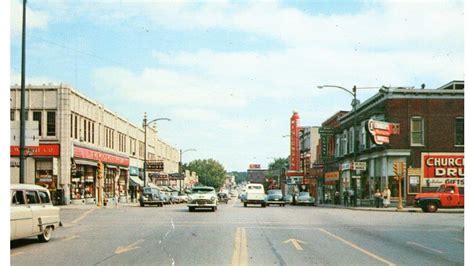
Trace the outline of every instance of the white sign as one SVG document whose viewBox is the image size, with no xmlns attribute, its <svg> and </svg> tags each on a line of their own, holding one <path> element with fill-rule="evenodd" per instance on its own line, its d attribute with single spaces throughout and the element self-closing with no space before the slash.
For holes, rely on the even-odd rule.
<svg viewBox="0 0 474 266">
<path fill-rule="evenodd" d="M 25 146 L 31 147 L 38 146 L 39 146 L 39 125 L 38 121 L 27 121 L 29 120 L 25 121 Z M 11 132 L 10 135 L 10 145 L 13 146 L 19 146 L 20 144 L 20 121 L 10 121 L 11 126 L 10 127 Z"/>
<path fill-rule="evenodd" d="M 362 176 L 357 176 L 355 175 L 351 177 L 354 179 L 360 179 L 361 177 Z"/>
<path fill-rule="evenodd" d="M 352 169 L 354 170 L 358 170 L 365 171 L 366 169 L 366 162 L 353 162 L 353 166 Z"/>
<path fill-rule="evenodd" d="M 410 176 L 410 181 L 408 182 L 412 185 L 417 185 L 419 182 L 419 176 Z"/>
</svg>

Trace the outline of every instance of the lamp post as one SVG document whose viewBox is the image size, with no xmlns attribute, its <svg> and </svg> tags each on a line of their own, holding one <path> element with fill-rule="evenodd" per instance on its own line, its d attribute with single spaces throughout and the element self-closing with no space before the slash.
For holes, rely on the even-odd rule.
<svg viewBox="0 0 474 266">
<path fill-rule="evenodd" d="M 179 173 L 181 174 L 183 172 L 182 165 L 182 154 L 183 154 L 189 151 L 198 151 L 195 149 L 188 149 L 184 150 L 184 151 L 180 149 L 180 153 L 179 168 Z M 184 179 L 183 181 L 183 184 L 180 185 L 180 190 L 182 190 L 182 187 L 184 183 Z"/>
<path fill-rule="evenodd" d="M 353 99 L 351 105 L 352 105 L 353 119 L 353 130 L 354 134 L 353 135 L 354 139 L 353 144 L 353 164 L 356 160 L 356 153 L 357 149 L 356 142 L 356 128 L 357 124 L 356 119 L 356 114 L 358 102 L 357 97 L 357 87 L 354 85 L 351 91 L 343 87 L 335 85 L 321 85 L 323 86 L 318 86 L 318 89 L 329 88 L 336 88 L 341 89 L 347 92 L 353 96 Z M 350 180 L 351 186 L 354 190 L 354 199 L 355 197 L 354 207 L 357 207 L 357 182 L 352 180 L 353 175 L 353 171 L 351 168 L 350 173 Z"/>
<path fill-rule="evenodd" d="M 156 121 L 162 120 L 171 121 L 171 119 L 167 118 L 160 118 L 154 119 L 150 121 L 147 121 L 147 114 L 145 111 L 144 116 L 143 124 L 144 130 L 144 163 L 143 167 L 144 177 L 144 186 L 142 187 L 146 187 L 147 179 L 146 170 L 147 152 L 147 127 L 152 123 Z"/>
</svg>

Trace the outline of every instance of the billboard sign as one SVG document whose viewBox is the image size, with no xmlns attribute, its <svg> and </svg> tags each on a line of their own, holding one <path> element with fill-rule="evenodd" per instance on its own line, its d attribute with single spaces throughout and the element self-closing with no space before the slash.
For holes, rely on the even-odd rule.
<svg viewBox="0 0 474 266">
<path fill-rule="evenodd" d="M 421 157 L 423 178 L 424 178 L 424 185 L 432 187 L 447 183 L 454 183 L 460 186 L 464 186 L 464 153 L 422 153 Z"/>
</svg>

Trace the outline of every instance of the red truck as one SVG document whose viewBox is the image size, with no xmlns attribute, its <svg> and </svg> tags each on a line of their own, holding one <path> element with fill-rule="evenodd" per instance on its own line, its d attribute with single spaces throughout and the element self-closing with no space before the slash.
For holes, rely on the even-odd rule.
<svg viewBox="0 0 474 266">
<path fill-rule="evenodd" d="M 443 184 L 438 188 L 436 192 L 422 193 L 416 195 L 415 200 L 415 207 L 419 207 L 425 212 L 436 212 L 440 208 L 464 208 L 464 187 L 459 187 L 455 184 Z"/>
</svg>

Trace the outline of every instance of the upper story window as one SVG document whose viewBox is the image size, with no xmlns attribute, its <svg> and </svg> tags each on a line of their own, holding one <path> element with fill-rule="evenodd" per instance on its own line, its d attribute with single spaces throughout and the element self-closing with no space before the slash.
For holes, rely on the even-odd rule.
<svg viewBox="0 0 474 266">
<path fill-rule="evenodd" d="M 56 112 L 52 111 L 48 111 L 47 114 L 47 136 L 55 136 L 56 134 Z"/>
<path fill-rule="evenodd" d="M 367 135 L 365 127 L 361 127 L 360 132 L 359 138 L 360 146 L 360 150 L 362 150 L 366 149 L 366 135 Z"/>
<path fill-rule="evenodd" d="M 414 146 L 423 146 L 424 144 L 424 121 L 422 117 L 412 117 L 411 120 L 411 145 Z"/>
<path fill-rule="evenodd" d="M 340 151 L 340 136 L 336 136 L 335 151 L 335 157 L 339 157 Z"/>
<path fill-rule="evenodd" d="M 36 112 L 33 112 L 33 121 L 38 121 L 39 133 L 38 131 L 39 136 L 42 136 L 42 112 L 38 111 L 34 111 Z"/>
<path fill-rule="evenodd" d="M 455 145 L 458 146 L 464 146 L 464 117 L 457 117 L 455 120 Z"/>
<path fill-rule="evenodd" d="M 11 110 L 10 113 L 10 121 L 14 121 L 15 119 L 15 110 Z"/>
</svg>

